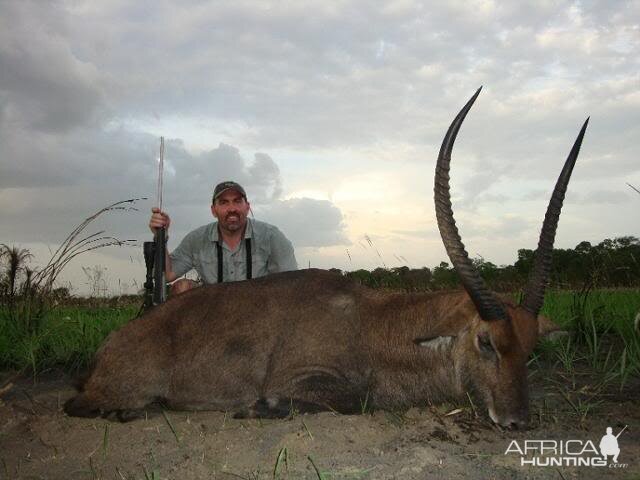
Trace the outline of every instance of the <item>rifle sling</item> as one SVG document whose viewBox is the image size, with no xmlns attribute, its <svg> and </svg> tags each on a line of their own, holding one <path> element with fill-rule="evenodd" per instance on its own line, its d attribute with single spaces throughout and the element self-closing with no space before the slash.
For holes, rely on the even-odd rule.
<svg viewBox="0 0 640 480">
<path fill-rule="evenodd" d="M 252 261 L 251 242 L 251 238 L 245 238 L 246 265 L 246 278 L 251 280 L 252 276 Z M 218 283 L 223 283 L 223 255 L 222 246 L 220 241 L 216 241 L 217 259 L 217 266 L 218 270 L 217 275 L 217 279 Z"/>
</svg>

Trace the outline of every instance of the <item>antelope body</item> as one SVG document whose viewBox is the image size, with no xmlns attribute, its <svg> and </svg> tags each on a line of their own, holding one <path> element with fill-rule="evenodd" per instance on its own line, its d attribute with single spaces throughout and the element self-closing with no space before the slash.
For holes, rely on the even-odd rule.
<svg viewBox="0 0 640 480">
<path fill-rule="evenodd" d="M 427 293 L 400 293 L 368 289 L 338 274 L 313 269 L 282 273 L 249 281 L 218 284 L 195 289 L 177 296 L 111 334 L 96 355 L 95 366 L 79 394 L 64 404 L 67 414 L 79 416 L 114 415 L 121 420 L 135 418 L 149 403 L 160 400 L 171 408 L 233 411 L 237 417 L 285 417 L 293 409 L 304 413 L 330 409 L 344 413 L 358 413 L 366 407 L 396 409 L 436 402 L 472 391 L 482 399 L 493 422 L 506 426 L 526 426 L 528 412 L 527 360 L 538 338 L 538 318 L 549 273 L 551 251 L 561 205 L 586 127 L 585 122 L 555 188 L 543 226 L 531 279 L 521 306 L 509 303 L 489 292 L 470 261 L 456 229 L 449 196 L 448 173 L 452 147 L 460 125 L 478 95 L 479 89 L 453 122 L 443 142 L 436 169 L 435 196 L 438 224 L 448 253 L 467 291 Z"/>
</svg>

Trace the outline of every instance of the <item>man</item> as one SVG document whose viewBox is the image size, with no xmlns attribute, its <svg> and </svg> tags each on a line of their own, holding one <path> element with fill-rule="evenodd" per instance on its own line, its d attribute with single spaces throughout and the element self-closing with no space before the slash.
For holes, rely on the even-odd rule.
<svg viewBox="0 0 640 480">
<path fill-rule="evenodd" d="M 247 218 L 250 209 L 245 190 L 237 182 L 225 181 L 215 187 L 212 199 L 211 212 L 217 221 L 200 227 L 188 234 L 171 254 L 167 255 L 166 268 L 166 280 L 171 282 L 194 268 L 205 283 L 209 284 L 227 281 L 235 281 L 258 277 L 273 273 L 298 269 L 292 244 L 276 227 L 267 223 Z M 152 208 L 152 214 L 149 226 L 152 232 L 164 226 L 168 233 L 170 218 L 166 212 L 162 212 L 157 208 Z M 196 286 L 196 282 L 185 278 L 172 283 L 171 293 L 180 293 Z"/>
<path fill-rule="evenodd" d="M 600 442 L 599 446 L 601 453 L 606 461 L 608 455 L 613 455 L 613 460 L 612 458 L 613 463 L 617 463 L 620 450 L 618 445 L 617 436 L 612 435 L 612 428 L 607 426 L 606 431 L 606 435 L 603 436 Z"/>
</svg>

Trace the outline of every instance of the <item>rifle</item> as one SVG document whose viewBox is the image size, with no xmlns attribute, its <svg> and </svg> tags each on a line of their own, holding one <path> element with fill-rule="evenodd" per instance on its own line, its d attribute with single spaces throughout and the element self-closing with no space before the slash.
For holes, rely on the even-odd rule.
<svg viewBox="0 0 640 480">
<path fill-rule="evenodd" d="M 629 425 L 625 425 L 625 427 L 616 435 L 616 439 L 625 431 L 628 426 Z"/>
<path fill-rule="evenodd" d="M 158 229 L 154 235 L 154 241 L 144 242 L 143 247 L 146 269 L 146 280 L 144 286 L 145 290 L 144 305 L 144 310 L 165 302 L 167 294 L 166 285 L 166 233 L 166 229 L 163 227 Z M 160 137 L 160 155 L 158 167 L 158 198 L 157 207 L 162 211 L 163 164 L 164 154 L 164 138 Z"/>
</svg>

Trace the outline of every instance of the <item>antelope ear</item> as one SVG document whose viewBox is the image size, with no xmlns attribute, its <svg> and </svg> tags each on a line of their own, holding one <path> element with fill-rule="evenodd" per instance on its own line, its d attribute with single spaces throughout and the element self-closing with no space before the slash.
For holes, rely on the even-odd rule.
<svg viewBox="0 0 640 480">
<path fill-rule="evenodd" d="M 556 340 L 567 335 L 566 329 L 564 330 L 549 318 L 543 315 L 538 315 L 538 338 L 544 338 L 550 340 Z"/>
<path fill-rule="evenodd" d="M 414 339 L 414 343 L 419 346 L 428 348 L 433 349 L 442 349 L 450 347 L 453 343 L 456 338 L 455 336 L 433 336 L 435 337 L 421 338 Z"/>
</svg>

